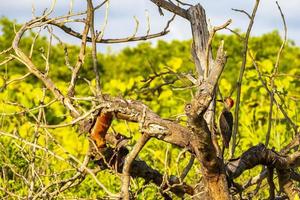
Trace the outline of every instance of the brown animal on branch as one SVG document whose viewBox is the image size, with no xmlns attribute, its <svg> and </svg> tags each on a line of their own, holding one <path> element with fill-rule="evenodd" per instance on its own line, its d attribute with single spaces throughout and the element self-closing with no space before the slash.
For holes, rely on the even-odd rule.
<svg viewBox="0 0 300 200">
<path fill-rule="evenodd" d="M 105 112 L 100 112 L 100 114 L 98 115 L 91 131 L 91 138 L 96 144 L 97 148 L 102 148 L 106 146 L 106 143 L 105 136 L 111 124 L 113 117 L 113 116 L 111 112 L 103 113 Z"/>
</svg>

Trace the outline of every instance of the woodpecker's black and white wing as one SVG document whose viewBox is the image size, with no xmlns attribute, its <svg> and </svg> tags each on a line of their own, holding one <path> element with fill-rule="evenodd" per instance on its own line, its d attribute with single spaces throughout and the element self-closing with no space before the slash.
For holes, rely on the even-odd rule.
<svg viewBox="0 0 300 200">
<path fill-rule="evenodd" d="M 233 116 L 231 112 L 224 108 L 219 118 L 219 129 L 223 139 L 223 143 L 226 148 L 229 148 L 229 144 L 231 137 L 232 133 L 233 121 Z"/>
</svg>

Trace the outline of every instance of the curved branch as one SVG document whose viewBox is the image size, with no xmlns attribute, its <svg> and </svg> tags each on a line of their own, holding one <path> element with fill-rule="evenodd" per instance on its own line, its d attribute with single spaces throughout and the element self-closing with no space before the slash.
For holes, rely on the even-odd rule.
<svg viewBox="0 0 300 200">
<path fill-rule="evenodd" d="M 292 154 L 287 156 L 283 155 L 281 155 L 273 150 L 269 149 L 263 144 L 260 144 L 253 147 L 252 147 L 242 154 L 239 158 L 229 161 L 226 166 L 226 171 L 230 178 L 236 178 L 240 176 L 245 170 L 250 169 L 258 165 L 263 165 L 275 168 L 278 170 L 282 170 L 291 169 L 300 166 L 300 152 L 296 152 Z"/>
<path fill-rule="evenodd" d="M 148 135 L 149 134 L 143 134 L 136 144 L 133 148 L 131 152 L 126 156 L 123 167 L 122 176 L 122 183 L 121 192 L 123 199 L 128 200 L 130 199 L 129 190 L 130 180 L 130 176 L 132 163 L 135 159 L 144 146 L 150 138 Z"/>
<path fill-rule="evenodd" d="M 293 187 L 293 183 L 291 178 L 297 180 L 299 176 L 293 172 L 293 168 L 300 167 L 300 152 L 296 152 L 292 154 L 288 155 L 282 155 L 271 149 L 266 148 L 265 144 L 259 144 L 249 149 L 245 152 L 239 158 L 229 161 L 226 165 L 226 173 L 230 179 L 234 179 L 238 177 L 246 170 L 251 169 L 258 165 L 262 165 L 266 166 L 270 169 L 276 169 L 278 177 L 279 184 L 280 186 L 280 190 L 288 195 L 290 199 L 293 199 L 296 193 Z M 261 180 L 267 176 L 266 170 L 265 169 L 261 175 L 260 180 Z M 274 190 L 274 184 L 270 184 L 271 190 Z M 268 178 L 268 182 L 272 182 L 269 176 Z M 244 188 L 250 185 L 251 184 L 247 184 Z M 274 194 L 270 193 L 271 197 Z"/>
<path fill-rule="evenodd" d="M 12 44 L 12 47 L 17 55 L 18 56 L 12 56 L 15 58 L 26 66 L 31 73 L 35 75 L 38 79 L 42 81 L 46 87 L 50 90 L 57 99 L 62 102 L 65 107 L 69 109 L 74 116 L 79 116 L 80 114 L 75 107 L 74 107 L 69 98 L 65 97 L 62 93 L 55 85 L 50 78 L 40 71 L 37 68 L 32 61 L 19 47 L 19 43 L 22 37 L 27 30 L 30 25 L 41 22 L 44 18 L 45 17 L 40 17 L 42 18 L 32 20 L 22 26 L 18 32 L 17 32 Z"/>
<path fill-rule="evenodd" d="M 96 38 L 95 42 L 98 43 L 110 43 L 108 44 L 117 43 L 122 43 L 136 41 L 146 40 L 155 38 L 163 36 L 169 33 L 168 28 L 168 24 L 165 29 L 163 31 L 156 33 L 143 36 L 130 37 L 122 38 L 110 39 Z M 59 28 L 60 28 L 66 33 L 80 39 L 83 37 L 82 34 L 79 33 L 70 28 L 63 24 L 58 22 L 52 21 L 48 23 L 51 24 Z M 92 38 L 88 36 L 87 35 L 87 40 L 88 42 L 92 42 Z"/>
<path fill-rule="evenodd" d="M 94 160 L 99 165 L 102 170 L 109 169 L 117 170 L 117 172 L 121 173 L 124 166 L 124 161 L 128 155 L 131 157 L 128 153 L 130 152 L 124 147 L 122 146 L 118 148 L 114 148 L 109 147 L 103 152 L 104 158 L 102 156 L 100 160 Z M 130 175 L 134 178 L 140 177 L 144 179 L 146 184 L 153 182 L 156 186 L 160 187 L 163 182 L 163 174 L 152 168 L 144 161 L 140 160 L 135 160 L 133 159 L 131 164 Z M 194 191 L 192 187 L 183 182 L 184 183 L 179 184 L 175 181 L 169 180 L 171 187 L 170 191 L 176 195 L 182 198 L 186 194 L 193 195 Z M 122 141 L 124 137 L 120 135 L 114 136 L 111 134 L 107 134 L 105 137 L 108 142 L 113 145 L 118 146 Z M 177 178 L 172 178 L 175 180 L 180 180 Z M 104 160 L 109 160 L 109 162 L 105 162 Z"/>
</svg>

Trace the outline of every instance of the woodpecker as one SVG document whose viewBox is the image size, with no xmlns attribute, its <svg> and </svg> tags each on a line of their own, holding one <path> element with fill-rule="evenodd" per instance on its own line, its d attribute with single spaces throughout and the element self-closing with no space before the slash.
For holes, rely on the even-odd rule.
<svg viewBox="0 0 300 200">
<path fill-rule="evenodd" d="M 223 141 L 222 156 L 223 158 L 225 148 L 229 148 L 229 144 L 231 137 L 232 133 L 233 121 L 233 116 L 231 112 L 230 111 L 231 108 L 233 107 L 234 103 L 233 99 L 229 97 L 226 97 L 224 101 L 220 101 L 224 103 L 224 107 L 219 117 L 219 130 L 221 134 Z"/>
</svg>

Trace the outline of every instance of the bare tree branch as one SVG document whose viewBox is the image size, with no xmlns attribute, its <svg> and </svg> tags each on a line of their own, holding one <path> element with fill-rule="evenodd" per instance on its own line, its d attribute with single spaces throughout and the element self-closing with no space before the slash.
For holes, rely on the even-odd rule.
<svg viewBox="0 0 300 200">
<path fill-rule="evenodd" d="M 82 35 L 82 38 L 80 50 L 78 57 L 77 63 L 75 65 L 74 70 L 73 68 L 70 84 L 68 90 L 68 95 L 69 97 L 73 97 L 75 93 L 75 89 L 76 81 L 77 80 L 79 71 L 82 66 L 84 62 L 85 56 L 86 47 L 87 37 L 90 27 L 93 16 L 93 9 L 91 4 L 90 6 L 88 1 L 87 9 L 87 13 L 85 25 Z"/>
<path fill-rule="evenodd" d="M 96 37 L 94 27 L 94 9 L 92 0 L 87 0 L 88 6 L 91 11 L 91 17 L 89 27 L 90 25 L 90 31 L 92 42 L 92 51 L 93 63 L 93 67 L 96 79 L 96 96 L 98 96 L 99 92 L 101 95 L 100 80 L 98 66 L 97 54 Z"/>
<path fill-rule="evenodd" d="M 171 2 L 170 2 L 163 0 L 150 0 L 159 7 L 161 7 L 171 12 L 184 18 L 188 19 L 187 11 L 185 9 L 181 8 L 178 6 L 177 6 Z"/>
<path fill-rule="evenodd" d="M 125 160 L 124 163 L 122 174 L 122 189 L 121 187 L 122 196 L 125 200 L 129 200 L 130 198 L 129 191 L 131 167 L 132 163 L 135 159 L 146 143 L 149 139 L 150 138 L 145 132 L 137 142 L 130 153 L 127 155 Z"/>
<path fill-rule="evenodd" d="M 13 41 L 12 46 L 17 55 L 18 56 L 12 56 L 15 58 L 25 65 L 29 70 L 29 71 L 42 81 L 49 90 L 53 93 L 55 97 L 65 105 L 71 112 L 74 116 L 79 116 L 79 113 L 72 104 L 69 98 L 65 97 L 61 92 L 55 85 L 50 78 L 46 77 L 43 73 L 38 70 L 34 64 L 30 59 L 18 46 L 21 39 L 24 33 L 25 33 L 29 26 L 33 24 L 42 20 L 44 19 L 42 18 L 38 18 L 40 19 L 33 20 L 23 25 L 17 33 Z"/>
<path fill-rule="evenodd" d="M 169 27 L 168 23 L 164 29 L 163 31 L 156 33 L 143 36 L 129 37 L 123 38 L 113 39 L 97 38 L 96 41 L 98 43 L 111 43 L 109 44 L 118 43 L 131 42 L 136 41 L 147 40 L 155 38 L 160 37 L 169 33 L 168 27 Z M 79 33 L 68 27 L 62 23 L 52 21 L 51 24 L 62 29 L 65 32 L 75 37 L 80 39 L 83 37 L 82 34 Z M 86 37 L 88 42 L 92 42 L 92 40 L 90 37 Z"/>
<path fill-rule="evenodd" d="M 245 38 L 244 39 L 244 44 L 242 52 L 242 58 L 243 58 L 239 76 L 237 83 L 237 94 L 235 110 L 234 115 L 234 124 L 232 136 L 232 145 L 230 155 L 231 158 L 235 157 L 234 156 L 236 145 L 236 138 L 238 133 L 239 117 L 239 109 L 240 105 L 241 93 L 242 82 L 246 65 L 247 57 L 248 46 L 248 42 L 250 35 L 252 27 L 254 23 L 255 16 L 260 2 L 260 0 L 256 0 L 256 2 L 252 11 L 252 12 L 249 24 L 247 29 Z"/>
<path fill-rule="evenodd" d="M 240 176 L 245 170 L 250 169 L 258 165 L 264 165 L 276 169 L 279 179 L 279 183 L 282 189 L 287 195 L 291 195 L 290 197 L 294 196 L 296 192 L 290 192 L 293 191 L 292 187 L 293 183 L 290 180 L 289 176 L 290 172 L 289 171 L 294 168 L 300 166 L 300 153 L 296 152 L 287 156 L 283 156 L 279 154 L 273 150 L 267 149 L 265 145 L 261 144 L 250 148 L 246 151 L 238 158 L 228 162 L 226 165 L 226 173 L 228 174 L 229 178 L 234 179 Z"/>
</svg>

